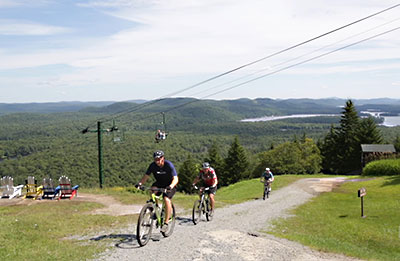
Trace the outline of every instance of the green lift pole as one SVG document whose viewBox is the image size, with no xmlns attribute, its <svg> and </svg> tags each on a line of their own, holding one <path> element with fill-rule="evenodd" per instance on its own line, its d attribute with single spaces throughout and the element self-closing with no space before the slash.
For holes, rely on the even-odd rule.
<svg viewBox="0 0 400 261">
<path fill-rule="evenodd" d="M 99 177 L 99 181 L 100 187 L 102 190 L 104 182 L 103 166 L 103 162 L 102 143 L 102 133 L 105 132 L 110 132 L 118 130 L 119 129 L 115 126 L 115 122 L 113 120 L 113 125 L 111 129 L 102 129 L 101 125 L 101 121 L 98 121 L 97 124 L 97 130 L 90 130 L 87 128 L 82 131 L 83 135 L 84 134 L 88 132 L 92 132 L 92 133 L 96 132 L 98 136 L 98 159 Z"/>
<path fill-rule="evenodd" d="M 100 188 L 103 188 L 104 175 L 103 174 L 103 164 L 102 145 L 102 134 L 101 123 L 99 120 L 97 123 L 98 145 L 98 160 L 99 176 L 99 180 Z"/>
</svg>

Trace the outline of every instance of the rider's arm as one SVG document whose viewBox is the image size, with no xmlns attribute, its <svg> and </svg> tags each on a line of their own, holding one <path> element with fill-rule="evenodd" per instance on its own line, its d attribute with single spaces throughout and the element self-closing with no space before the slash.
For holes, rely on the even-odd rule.
<svg viewBox="0 0 400 261">
<path fill-rule="evenodd" d="M 200 178 L 198 176 L 193 180 L 192 184 L 194 185 L 198 183 L 196 182 L 199 182 Z"/>
<path fill-rule="evenodd" d="M 145 183 L 147 183 L 145 182 L 149 179 L 150 175 L 145 174 L 142 178 L 139 183 L 139 185 L 141 185 Z"/>
<path fill-rule="evenodd" d="M 178 176 L 173 176 L 173 179 L 170 185 L 171 189 L 173 188 L 178 184 L 179 180 Z"/>
<path fill-rule="evenodd" d="M 271 171 L 270 175 L 271 173 L 271 181 L 274 181 L 274 177 Z"/>
</svg>

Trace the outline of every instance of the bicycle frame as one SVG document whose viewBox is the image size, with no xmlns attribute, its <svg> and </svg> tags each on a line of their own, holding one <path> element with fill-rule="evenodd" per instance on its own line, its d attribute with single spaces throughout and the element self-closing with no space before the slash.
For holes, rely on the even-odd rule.
<svg viewBox="0 0 400 261">
<path fill-rule="evenodd" d="M 195 225 L 201 220 L 201 216 L 205 214 L 207 221 L 211 221 L 212 220 L 212 216 L 209 209 L 211 203 L 209 193 L 206 192 L 211 188 L 207 187 L 203 189 L 201 193 L 200 200 L 196 200 L 193 207 L 192 216 L 192 220 Z"/>
<path fill-rule="evenodd" d="M 139 215 L 136 234 L 139 245 L 143 246 L 147 244 L 151 237 L 153 226 L 154 220 L 156 223 L 156 227 L 161 228 L 165 222 L 164 221 L 165 215 L 166 213 L 165 208 L 166 208 L 165 204 L 164 195 L 163 195 L 166 191 L 166 189 L 154 188 L 146 188 L 142 187 L 141 190 L 149 190 L 150 194 L 150 198 L 147 202 L 143 207 Z M 165 237 L 171 236 L 175 225 L 175 208 L 171 201 L 172 210 L 168 224 L 168 228 L 166 231 L 160 230 L 161 234 Z M 160 195 L 156 195 L 157 190 L 158 191 L 163 193 Z"/>
<path fill-rule="evenodd" d="M 157 196 L 154 190 L 149 189 L 150 197 L 152 198 L 148 201 L 151 201 L 152 204 L 153 202 L 154 212 L 156 216 L 157 223 L 157 227 L 162 225 L 163 223 L 162 215 L 162 211 L 165 211 L 165 204 L 163 196 L 163 194 Z M 157 189 L 158 191 L 162 192 L 164 192 L 159 190 L 161 189 Z M 161 202 L 161 206 L 160 208 L 160 204 Z"/>
</svg>

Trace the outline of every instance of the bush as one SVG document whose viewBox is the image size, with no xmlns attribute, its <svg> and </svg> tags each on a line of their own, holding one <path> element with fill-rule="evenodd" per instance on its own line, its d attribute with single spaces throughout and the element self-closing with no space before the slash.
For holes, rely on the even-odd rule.
<svg viewBox="0 0 400 261">
<path fill-rule="evenodd" d="M 384 160 L 380 160 L 371 162 L 367 164 L 363 170 L 362 176 L 363 175 L 367 176 L 371 175 L 375 176 L 396 175 L 400 175 L 400 159 L 386 159 Z"/>
</svg>

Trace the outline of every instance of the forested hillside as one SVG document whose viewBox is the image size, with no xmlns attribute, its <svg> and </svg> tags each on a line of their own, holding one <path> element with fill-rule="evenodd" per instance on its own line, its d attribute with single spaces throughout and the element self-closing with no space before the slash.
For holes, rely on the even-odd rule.
<svg viewBox="0 0 400 261">
<path fill-rule="evenodd" d="M 279 115 L 316 113 L 339 114 L 341 109 L 333 102 L 314 100 L 296 100 L 246 99 L 223 101 L 178 98 L 140 104 L 129 102 L 111 104 L 101 107 L 87 107 L 75 112 L 39 113 L 13 113 L 0 116 L 0 176 L 11 175 L 17 183 L 23 183 L 29 174 L 40 180 L 45 177 L 56 179 L 62 175 L 68 175 L 74 184 L 85 186 L 98 186 L 97 143 L 97 134 L 93 132 L 97 127 L 96 123 L 100 120 L 104 129 L 111 128 L 114 119 L 119 131 L 103 133 L 104 173 L 106 186 L 134 184 L 144 172 L 151 161 L 152 152 L 157 149 L 163 149 L 167 157 L 179 168 L 189 156 L 199 163 L 208 156 L 208 151 L 213 144 L 217 144 L 222 157 L 227 157 L 229 149 L 236 136 L 244 148 L 252 169 L 257 164 L 259 154 L 284 142 L 293 140 L 305 135 L 316 142 L 326 136 L 332 125 L 338 125 L 340 117 L 319 117 L 262 122 L 239 122 L 245 118 L 252 118 L 270 115 Z M 394 140 L 399 131 L 398 127 L 394 128 L 380 127 L 384 138 L 388 143 Z M 154 143 L 154 134 L 158 128 L 167 129 L 168 137 L 166 141 L 159 143 Z M 161 112 L 165 112 L 165 123 L 161 124 L 163 120 Z M 87 128 L 88 132 L 83 135 L 81 131 Z M 394 111 L 400 107 L 392 104 Z M 113 142 L 117 136 L 121 141 Z"/>
</svg>

